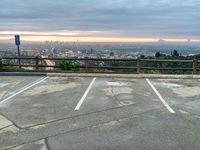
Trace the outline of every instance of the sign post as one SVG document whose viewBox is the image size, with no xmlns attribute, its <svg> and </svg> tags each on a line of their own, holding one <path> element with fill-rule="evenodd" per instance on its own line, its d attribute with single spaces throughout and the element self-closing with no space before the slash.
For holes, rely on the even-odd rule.
<svg viewBox="0 0 200 150">
<path fill-rule="evenodd" d="M 18 59 L 20 67 L 19 65 L 19 68 L 21 68 L 21 61 L 20 56 L 21 58 L 20 51 L 20 47 L 19 49 L 20 43 L 20 36 L 19 35 L 15 35 L 15 45 L 17 46 L 18 54 L 19 59 Z"/>
</svg>

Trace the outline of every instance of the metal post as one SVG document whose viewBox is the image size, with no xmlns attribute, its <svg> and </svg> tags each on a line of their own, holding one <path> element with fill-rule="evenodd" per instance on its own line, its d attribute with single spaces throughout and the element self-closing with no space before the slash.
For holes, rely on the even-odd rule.
<svg viewBox="0 0 200 150">
<path fill-rule="evenodd" d="M 198 60 L 196 59 L 193 60 L 193 66 L 192 64 L 193 69 L 193 73 L 192 71 L 193 75 L 195 75 L 197 74 L 197 70 Z"/>
<path fill-rule="evenodd" d="M 21 57 L 19 45 L 17 45 L 18 55 L 19 60 L 18 58 L 19 65 L 20 70 L 21 68 Z"/>
<path fill-rule="evenodd" d="M 137 59 L 137 65 L 136 63 L 137 67 L 137 74 L 140 74 L 140 58 Z"/>
<path fill-rule="evenodd" d="M 19 49 L 20 43 L 20 35 L 15 35 L 15 45 L 17 46 L 18 54 L 19 70 L 20 68 L 21 70 L 21 61 L 20 48 Z"/>
</svg>

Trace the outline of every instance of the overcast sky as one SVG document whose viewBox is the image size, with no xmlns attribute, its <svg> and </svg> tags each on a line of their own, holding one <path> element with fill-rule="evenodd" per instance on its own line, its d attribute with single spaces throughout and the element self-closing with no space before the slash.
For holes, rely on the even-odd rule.
<svg viewBox="0 0 200 150">
<path fill-rule="evenodd" d="M 1 36 L 5 36 L 9 34 L 10 31 L 26 31 L 26 34 L 38 34 L 44 36 L 46 33 L 61 36 L 73 36 L 96 37 L 114 37 L 127 38 L 131 37 L 144 38 L 193 38 L 200 39 L 200 0 L 1 0 L 0 9 L 0 32 Z"/>
</svg>

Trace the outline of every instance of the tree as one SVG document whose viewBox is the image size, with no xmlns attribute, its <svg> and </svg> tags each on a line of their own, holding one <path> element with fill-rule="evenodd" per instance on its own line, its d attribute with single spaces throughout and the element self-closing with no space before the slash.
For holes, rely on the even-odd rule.
<svg viewBox="0 0 200 150">
<path fill-rule="evenodd" d="M 155 57 L 157 58 L 161 56 L 161 53 L 160 52 L 156 52 Z"/>
<path fill-rule="evenodd" d="M 178 51 L 176 50 L 174 50 L 172 54 L 173 57 L 178 57 L 179 55 Z"/>
</svg>

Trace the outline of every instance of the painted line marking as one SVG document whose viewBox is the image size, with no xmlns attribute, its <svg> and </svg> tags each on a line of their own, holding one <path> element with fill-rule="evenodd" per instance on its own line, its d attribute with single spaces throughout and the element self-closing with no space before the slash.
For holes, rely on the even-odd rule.
<svg viewBox="0 0 200 150">
<path fill-rule="evenodd" d="M 21 89 L 15 92 L 13 92 L 13 94 L 0 102 L 0 104 L 1 104 L 9 100 L 15 96 L 23 92 L 36 85 L 47 79 L 49 77 L 42 77 L 44 78 L 40 78 L 40 79 L 33 82 L 27 85 L 22 88 L 19 88 Z"/>
<path fill-rule="evenodd" d="M 169 111 L 169 112 L 174 114 L 175 112 L 168 104 L 163 98 L 161 95 L 154 86 L 149 79 L 146 79 L 147 82 L 151 87 L 159 98 L 164 105 Z"/>
<path fill-rule="evenodd" d="M 97 78 L 93 78 L 92 82 L 90 84 L 82 97 L 75 108 L 75 110 L 79 110 L 82 104 L 90 90 L 96 79 Z"/>
<path fill-rule="evenodd" d="M 4 96 L 6 98 L 13 95 L 14 94 L 22 90 L 27 87 L 28 87 L 37 82 L 38 82 L 43 79 L 47 77 L 43 77 L 41 78 L 40 78 L 28 84 L 23 87 L 11 92 L 8 94 Z"/>
</svg>

